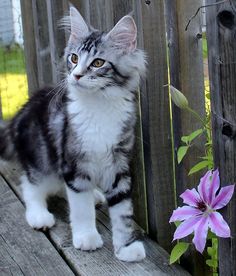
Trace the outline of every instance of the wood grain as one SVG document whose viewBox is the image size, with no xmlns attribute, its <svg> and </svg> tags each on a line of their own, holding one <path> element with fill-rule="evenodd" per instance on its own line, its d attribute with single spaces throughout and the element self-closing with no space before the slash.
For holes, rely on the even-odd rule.
<svg viewBox="0 0 236 276">
<path fill-rule="evenodd" d="M 205 114 L 204 85 L 202 43 L 201 39 L 197 38 L 201 31 L 200 15 L 194 19 L 191 23 L 187 31 L 185 31 L 186 24 L 191 17 L 202 4 L 202 1 L 190 0 L 186 6 L 186 1 L 180 0 L 176 1 L 166 0 L 165 3 L 166 12 L 169 56 L 170 74 L 170 82 L 173 86 L 182 91 L 189 101 L 190 106 L 196 110 L 203 118 Z M 192 166 L 200 161 L 200 157 L 204 155 L 204 139 L 200 139 L 193 145 L 181 164 L 177 164 L 177 151 L 182 143 L 180 138 L 184 135 L 188 135 L 193 131 L 201 127 L 201 124 L 193 118 L 191 114 L 186 111 L 181 110 L 172 103 L 172 119 L 174 139 L 175 167 L 175 175 L 177 199 L 178 205 L 182 206 L 182 199 L 178 196 L 188 188 L 196 187 L 200 179 L 201 172 L 192 176 L 187 175 Z M 205 263 L 204 257 L 196 252 L 193 247 L 182 259 L 182 264 L 194 275 L 209 275 L 209 270 Z M 191 238 L 186 241 L 192 242 Z"/>
<path fill-rule="evenodd" d="M 235 19 L 236 15 L 234 7 L 236 7 L 236 2 L 235 0 L 230 3 L 216 5 L 207 10 L 207 35 L 209 62 L 210 85 L 211 97 L 212 120 L 213 136 L 213 143 L 215 167 L 219 168 L 222 187 L 236 182 L 236 105 L 236 84 L 235 80 L 236 72 L 236 43 L 235 39 L 236 29 L 236 24 Z M 236 275 L 236 221 L 235 217 L 236 203 L 236 195 L 235 193 L 229 204 L 222 212 L 229 224 L 231 229 L 231 238 L 227 239 L 220 239 L 219 246 L 219 269 L 220 275 Z M 219 1 L 207 1 L 207 4 L 214 4 Z"/>
<path fill-rule="evenodd" d="M 175 206 L 174 179 L 173 170 L 172 141 L 170 119 L 169 98 L 168 91 L 164 86 L 168 81 L 167 59 L 166 46 L 166 38 L 163 1 L 155 0 L 147 4 L 143 1 L 137 1 L 135 7 L 136 18 L 138 21 L 139 39 L 139 43 L 142 43 L 142 48 L 146 51 L 148 58 L 148 64 L 147 81 L 141 88 L 141 104 L 144 156 L 146 177 L 149 232 L 150 236 L 158 241 L 166 250 L 170 251 L 173 234 L 173 229 L 169 222 L 169 218 Z"/>
<path fill-rule="evenodd" d="M 34 25 L 32 13 L 32 1 L 26 0 L 21 0 L 20 3 L 21 3 L 22 21 L 23 30 L 24 36 L 24 46 L 25 52 L 24 50 L 26 64 L 26 68 L 28 85 L 28 90 L 30 96 L 34 91 L 38 90 L 39 85 L 38 80 L 38 75 L 37 58 L 35 41 L 34 36 L 35 34 L 34 29 Z"/>
<path fill-rule="evenodd" d="M 187 22 L 202 4 L 202 0 L 190 0 L 186 6 L 186 1 L 182 0 L 176 1 L 178 37 L 177 41 L 179 50 L 178 54 L 179 62 L 179 69 L 175 68 L 179 78 L 179 87 L 178 87 L 187 98 L 189 102 L 190 107 L 194 109 L 203 119 L 205 116 L 205 104 L 203 62 L 202 39 L 197 38 L 201 36 L 201 19 L 199 14 L 189 26 L 187 32 L 185 29 Z M 190 149 L 188 153 L 183 160 L 182 164 L 177 168 L 180 175 L 177 179 L 176 187 L 177 195 L 179 195 L 188 188 L 196 187 L 199 182 L 202 172 L 194 174 L 190 176 L 188 174 L 191 168 L 196 164 L 201 161 L 200 157 L 204 156 L 205 152 L 204 148 L 205 140 L 204 138 L 195 140 L 194 144 Z M 189 112 L 181 110 L 181 131 L 180 136 L 188 135 L 202 126 L 200 122 L 195 119 Z M 178 197 L 179 204 L 183 201 Z M 173 134 L 178 136 L 178 133 Z M 173 116 L 173 122 L 175 119 Z"/>
<path fill-rule="evenodd" d="M 26 223 L 24 215 L 24 208 L 13 192 L 8 186 L 2 177 L 0 175 L 0 275 L 43 275 L 61 276 L 68 275 L 74 275 L 71 270 L 48 240 L 43 233 L 32 230 Z"/>
</svg>

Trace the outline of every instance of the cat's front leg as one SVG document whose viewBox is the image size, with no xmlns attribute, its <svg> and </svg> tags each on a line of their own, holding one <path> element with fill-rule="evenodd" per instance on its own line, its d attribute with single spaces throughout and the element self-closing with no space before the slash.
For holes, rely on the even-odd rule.
<svg viewBox="0 0 236 276">
<path fill-rule="evenodd" d="M 107 193 L 107 199 L 112 226 L 113 239 L 113 243 L 115 254 L 117 258 L 123 261 L 130 262 L 140 261 L 146 257 L 145 250 L 142 242 L 135 238 L 132 219 L 133 215 L 133 208 L 131 198 L 131 181 L 129 176 L 125 173 L 116 175 L 116 179 L 113 185 L 113 189 Z"/>
<path fill-rule="evenodd" d="M 67 187 L 67 192 L 68 200 L 70 208 L 70 220 L 72 232 L 73 244 L 75 248 L 88 251 L 96 249 L 102 247 L 103 243 L 101 237 L 96 228 L 95 205 L 94 198 L 93 189 L 86 189 L 81 191 L 77 188 L 79 183 L 87 181 L 83 179 L 77 179 L 71 183 Z"/>
</svg>

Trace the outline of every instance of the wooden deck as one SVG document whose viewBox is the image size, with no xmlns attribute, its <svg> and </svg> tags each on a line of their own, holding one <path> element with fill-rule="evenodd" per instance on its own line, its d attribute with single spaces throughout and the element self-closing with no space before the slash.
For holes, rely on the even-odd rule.
<svg viewBox="0 0 236 276">
<path fill-rule="evenodd" d="M 77 275 L 101 275 L 105 276 L 110 275 L 133 275 L 138 276 L 153 275 L 184 276 L 190 275 L 177 265 L 168 265 L 168 254 L 157 244 L 146 237 L 144 238 L 147 257 L 142 263 L 126 263 L 119 261 L 114 257 L 113 253 L 109 220 L 106 214 L 104 207 L 97 210 L 97 223 L 98 229 L 102 236 L 104 241 L 104 247 L 94 252 L 84 252 L 74 249 L 72 245 L 71 236 L 68 220 L 68 209 L 65 200 L 57 198 L 51 199 L 49 203 L 50 210 L 54 213 L 57 222 L 55 227 L 45 233 L 33 230 L 27 225 L 24 215 L 24 206 L 21 200 L 21 196 L 19 183 L 20 171 L 17 165 L 7 164 L 0 161 L 0 275 L 5 276 L 12 275 L 16 276 L 21 275 L 37 276 L 46 275 L 54 276 Z"/>
</svg>

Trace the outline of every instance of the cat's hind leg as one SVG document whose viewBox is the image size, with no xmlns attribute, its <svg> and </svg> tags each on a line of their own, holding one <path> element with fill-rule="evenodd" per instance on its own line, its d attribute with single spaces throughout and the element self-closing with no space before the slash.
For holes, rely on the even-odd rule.
<svg viewBox="0 0 236 276">
<path fill-rule="evenodd" d="M 34 176 L 34 181 L 30 180 L 26 175 L 21 176 L 21 181 L 24 203 L 25 201 L 26 213 L 26 219 L 28 223 L 32 228 L 37 229 L 41 229 L 45 230 L 52 227 L 55 223 L 54 216 L 48 211 L 47 206 L 47 196 L 55 194 L 60 190 L 60 185 L 55 177 L 51 176 L 44 176 L 40 175 Z"/>
</svg>

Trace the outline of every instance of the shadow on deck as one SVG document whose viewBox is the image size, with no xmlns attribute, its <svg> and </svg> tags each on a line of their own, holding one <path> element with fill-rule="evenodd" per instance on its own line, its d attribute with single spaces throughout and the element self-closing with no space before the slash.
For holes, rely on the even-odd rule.
<svg viewBox="0 0 236 276">
<path fill-rule="evenodd" d="M 97 209 L 97 222 L 98 230 L 102 235 L 104 242 L 103 248 L 93 252 L 83 252 L 72 247 L 71 232 L 69 228 L 68 215 L 68 208 L 65 200 L 57 198 L 53 198 L 49 203 L 49 207 L 56 217 L 56 226 L 47 232 L 36 231 L 30 228 L 25 221 L 24 212 L 24 207 L 22 203 L 19 183 L 20 169 L 15 165 L 0 162 L 0 276 L 15 275 L 35 275 L 39 276 L 44 275 L 56 276 L 75 275 L 101 275 L 105 276 L 110 275 L 133 275 L 138 276 L 153 275 L 184 276 L 190 275 L 183 270 L 179 265 L 168 265 L 168 254 L 156 243 L 146 237 L 144 239 L 147 257 L 143 262 L 137 263 L 125 263 L 120 261 L 115 258 L 113 252 L 109 220 L 106 214 L 104 207 Z"/>
</svg>

